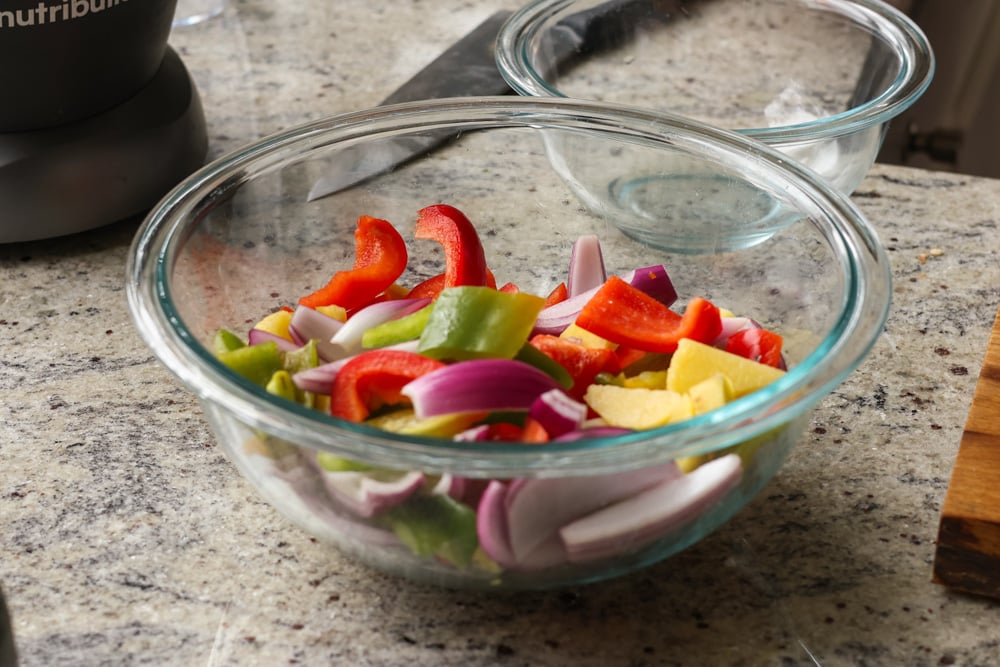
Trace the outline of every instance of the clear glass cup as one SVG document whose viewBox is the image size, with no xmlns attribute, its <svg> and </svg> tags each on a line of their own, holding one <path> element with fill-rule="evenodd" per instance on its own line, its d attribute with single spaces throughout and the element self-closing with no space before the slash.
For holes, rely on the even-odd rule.
<svg viewBox="0 0 1000 667">
<path fill-rule="evenodd" d="M 222 14 L 226 7 L 228 0 L 178 0 L 172 26 L 176 28 L 201 23 Z"/>
</svg>

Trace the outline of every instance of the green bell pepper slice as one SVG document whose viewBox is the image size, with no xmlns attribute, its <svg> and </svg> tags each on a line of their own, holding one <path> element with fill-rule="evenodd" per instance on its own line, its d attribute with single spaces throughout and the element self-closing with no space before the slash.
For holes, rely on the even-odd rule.
<svg viewBox="0 0 1000 667">
<path fill-rule="evenodd" d="M 444 289 L 438 297 L 420 336 L 418 350 L 420 354 L 441 360 L 498 359 L 513 359 L 527 340 L 544 305 L 544 298 L 523 292 L 509 293 L 482 286 L 458 286 Z"/>
</svg>

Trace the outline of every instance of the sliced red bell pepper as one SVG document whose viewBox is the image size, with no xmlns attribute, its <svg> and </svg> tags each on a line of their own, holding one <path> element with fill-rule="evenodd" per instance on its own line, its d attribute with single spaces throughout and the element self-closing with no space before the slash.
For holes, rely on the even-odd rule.
<svg viewBox="0 0 1000 667">
<path fill-rule="evenodd" d="M 418 213 L 414 236 L 418 239 L 429 239 L 437 242 L 443 247 L 445 254 L 445 287 L 464 286 L 462 285 L 487 286 L 487 265 L 484 250 L 478 233 L 473 225 L 461 211 L 449 205 L 438 204 L 421 209 Z"/>
<path fill-rule="evenodd" d="M 446 274 L 442 273 L 431 277 L 414 286 L 407 295 L 407 298 L 428 298 L 435 299 L 446 286 Z M 497 288 L 494 274 L 487 268 L 487 272 L 486 287 Z"/>
<path fill-rule="evenodd" d="M 727 339 L 725 351 L 777 368 L 783 366 L 782 352 L 783 338 L 778 334 L 762 328 L 740 330 Z"/>
<path fill-rule="evenodd" d="M 597 335 L 617 343 L 648 352 L 673 353 L 680 339 L 687 338 L 700 342 L 711 343 L 723 329 L 719 309 L 706 299 L 697 297 L 690 300 L 683 315 L 679 315 L 660 302 L 616 276 L 611 276 L 583 308 L 576 319 L 576 324 Z"/>
<path fill-rule="evenodd" d="M 648 353 L 647 351 L 638 349 L 623 345 L 619 345 L 615 350 L 622 368 L 624 369 L 630 365 L 637 362 L 645 357 Z"/>
<path fill-rule="evenodd" d="M 520 291 L 519 287 L 513 282 L 509 282 L 497 288 L 498 291 L 508 293 L 519 293 Z"/>
<path fill-rule="evenodd" d="M 368 304 L 392 286 L 406 268 L 408 257 L 404 240 L 390 222 L 369 216 L 360 216 L 355 234 L 355 260 L 353 269 L 336 272 L 325 286 L 301 298 L 298 303 L 312 308 L 331 305 L 338 305 L 349 311 Z"/>
<path fill-rule="evenodd" d="M 539 444 L 549 442 L 551 438 L 546 430 L 539 421 L 529 416 L 525 418 L 525 423 L 522 431 L 521 438 L 522 442 Z"/>
<path fill-rule="evenodd" d="M 498 441 L 507 441 L 516 442 L 522 440 L 523 430 L 521 426 L 508 422 L 494 422 L 489 425 L 487 440 Z"/>
<path fill-rule="evenodd" d="M 560 282 L 549 294 L 546 298 L 545 301 L 544 307 L 548 307 L 564 301 L 568 298 L 568 289 L 565 282 Z"/>
<path fill-rule="evenodd" d="M 364 421 L 373 410 L 384 405 L 390 405 L 407 401 L 399 391 L 411 380 L 444 366 L 444 363 L 416 353 L 399 350 L 380 349 L 360 353 L 345 364 L 336 374 L 331 390 L 330 411 L 332 415 L 349 421 L 358 422 Z"/>
<path fill-rule="evenodd" d="M 581 400 L 588 387 L 599 373 L 608 373 L 616 376 L 622 369 L 615 351 L 607 348 L 588 348 L 572 340 L 549 334 L 538 334 L 530 339 L 530 344 L 553 359 L 568 371 L 574 383 L 567 393 L 574 398 Z"/>
</svg>

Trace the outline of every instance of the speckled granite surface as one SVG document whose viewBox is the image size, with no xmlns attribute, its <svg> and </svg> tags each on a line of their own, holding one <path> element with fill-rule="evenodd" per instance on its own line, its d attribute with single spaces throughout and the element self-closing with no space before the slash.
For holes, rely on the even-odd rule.
<svg viewBox="0 0 1000 667">
<path fill-rule="evenodd" d="M 869 360 L 823 403 L 792 459 L 762 495 L 723 529 L 676 558 L 631 577 L 585 588 L 503 597 L 435 590 L 401 582 L 350 563 L 285 522 L 248 487 L 214 444 L 195 402 L 154 360 L 133 333 L 123 293 L 123 267 L 136 220 L 70 238 L 0 247 L 0 584 L 7 595 L 22 665 L 632 665 L 995 665 L 1000 651 L 996 629 L 1000 603 L 952 593 L 929 582 L 938 516 L 992 321 L 1000 302 L 1000 181 L 877 166 L 854 197 L 889 245 L 895 277 L 895 305 L 885 333 Z M 233 4 L 222 20 L 177 34 L 171 39 L 201 87 L 215 156 L 270 131 L 324 114 L 372 105 L 426 61 L 504 2 L 351 1 L 247 2 Z"/>
</svg>

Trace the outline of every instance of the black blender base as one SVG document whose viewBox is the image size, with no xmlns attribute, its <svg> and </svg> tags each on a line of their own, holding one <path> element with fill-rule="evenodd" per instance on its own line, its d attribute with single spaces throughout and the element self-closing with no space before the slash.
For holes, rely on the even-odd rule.
<svg viewBox="0 0 1000 667">
<path fill-rule="evenodd" d="M 169 47 L 160 69 L 147 86 L 123 104 L 81 121 L 36 131 L 0 133 L 0 243 L 22 242 L 66 235 L 113 223 L 148 211 L 168 191 L 203 164 L 208 146 L 205 119 L 197 91 L 179 56 Z"/>
</svg>

